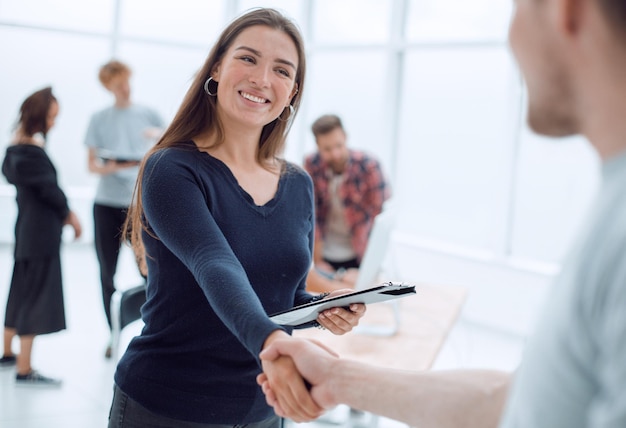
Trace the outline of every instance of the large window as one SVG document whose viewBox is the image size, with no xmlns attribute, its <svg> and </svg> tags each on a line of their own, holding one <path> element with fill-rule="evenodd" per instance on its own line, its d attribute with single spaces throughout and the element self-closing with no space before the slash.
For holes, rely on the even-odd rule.
<svg viewBox="0 0 626 428">
<path fill-rule="evenodd" d="M 309 126 L 318 115 L 334 111 L 344 119 L 351 147 L 371 152 L 382 161 L 401 212 L 397 231 L 406 242 L 425 240 L 435 241 L 502 258 L 513 257 L 558 263 L 583 218 L 596 185 L 598 162 L 581 137 L 557 142 L 534 136 L 524 124 L 524 87 L 506 41 L 513 1 L 495 0 L 221 0 L 92 0 L 24 0 L 0 2 L 0 77 L 0 149 L 8 143 L 19 104 L 30 91 L 52 84 L 61 102 L 61 114 L 49 139 L 49 150 L 58 167 L 62 182 L 78 204 L 90 205 L 95 179 L 87 171 L 83 140 L 90 114 L 112 103 L 112 98 L 97 82 L 98 67 L 114 56 L 131 64 L 134 101 L 155 107 L 167 121 L 174 115 L 195 72 L 201 67 L 215 38 L 226 23 L 241 11 L 260 6 L 274 6 L 296 20 L 304 35 L 307 52 L 308 72 L 303 104 L 288 141 L 285 156 L 296 163 L 315 148 Z M 14 206 L 11 187 L 0 178 L 0 241 L 11 241 Z"/>
<path fill-rule="evenodd" d="M 391 20 L 391 8 L 392 2 L 388 0 L 344 0 L 340 1 L 330 0 L 317 0 L 312 3 L 314 7 L 314 20 L 312 25 L 313 29 L 311 36 L 315 43 L 335 45 L 341 44 L 360 45 L 383 43 L 389 39 Z"/>
<path fill-rule="evenodd" d="M 470 43 L 490 41 L 495 42 L 505 42 L 508 25 L 508 20 L 514 1 L 490 0 L 409 0 L 406 31 L 407 39 L 411 42 L 430 43 L 434 42 L 441 43 L 459 42 Z"/>
<path fill-rule="evenodd" d="M 518 84 L 510 56 L 504 47 L 487 47 L 413 50 L 407 54 L 400 111 L 401 121 L 399 137 L 397 186 L 399 195 L 411 194 L 413 196 L 401 199 L 402 211 L 410 214 L 401 218 L 403 229 L 428 239 L 436 239 L 483 250 L 502 251 L 505 244 L 511 184 L 510 172 L 514 166 L 514 132 L 519 108 L 513 93 Z"/>
<path fill-rule="evenodd" d="M 385 116 L 386 78 L 387 73 L 385 52 L 380 50 L 334 51 L 317 52 L 309 61 L 309 73 L 307 101 L 307 108 L 303 117 L 306 123 L 305 148 L 307 152 L 315 150 L 315 144 L 309 125 L 322 114 L 335 113 L 341 117 L 347 132 L 349 145 L 377 155 L 385 164 L 389 164 L 392 156 L 391 151 L 393 144 L 389 137 L 389 130 L 384 121 Z"/>
<path fill-rule="evenodd" d="M 18 1 L 0 1 L 0 21 L 2 26 L 19 25 L 44 28 L 68 32 L 77 31 L 92 33 L 109 34 L 113 30 L 115 1 L 109 0 L 92 0 L 88 1 L 66 0 L 22 0 Z M 2 39 L 6 41 L 11 40 L 19 46 L 19 39 Z M 51 42 L 47 47 L 52 47 Z"/>
<path fill-rule="evenodd" d="M 122 37 L 159 41 L 163 43 L 171 43 L 197 45 L 202 47 L 209 46 L 220 32 L 225 18 L 225 3 L 221 0 L 175 0 L 121 0 L 119 15 L 119 32 Z"/>
</svg>

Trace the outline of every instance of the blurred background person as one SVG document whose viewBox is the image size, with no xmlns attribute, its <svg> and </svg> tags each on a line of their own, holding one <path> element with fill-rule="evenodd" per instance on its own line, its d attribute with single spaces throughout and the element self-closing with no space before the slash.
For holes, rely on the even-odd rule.
<svg viewBox="0 0 626 428">
<path fill-rule="evenodd" d="M 60 249 L 63 226 L 67 224 L 73 227 L 76 239 L 81 236 L 81 225 L 75 213 L 69 209 L 66 196 L 58 185 L 56 169 L 45 151 L 46 135 L 54 125 L 59 111 L 59 105 L 49 86 L 30 95 L 21 106 L 14 139 L 8 148 L 2 166 L 2 172 L 9 183 L 15 186 L 18 212 L 15 228 L 14 266 L 5 314 L 4 341 L 4 352 L 0 362 L 1 366 L 17 366 L 16 383 L 22 385 L 59 386 L 62 381 L 44 376 L 31 368 L 31 356 L 35 336 L 57 332 L 66 328 L 60 255 Z M 19 336 L 20 350 L 17 355 L 12 352 L 12 341 L 15 336 Z"/>
<path fill-rule="evenodd" d="M 321 293 L 330 292 L 338 290 L 344 290 L 347 288 L 354 288 L 358 277 L 358 269 L 354 268 L 339 271 L 332 274 L 321 271 L 312 266 L 307 277 L 307 285 L 306 290 L 311 293 Z"/>
<path fill-rule="evenodd" d="M 314 253 L 314 267 L 323 274 L 329 274 L 331 278 L 342 279 L 346 270 L 358 268 L 363 257 L 374 222 L 374 218 L 382 211 L 383 203 L 390 197 L 390 189 L 378 160 L 363 152 L 347 148 L 347 136 L 340 118 L 333 114 L 320 116 L 311 127 L 317 146 L 318 151 L 305 157 L 304 166 L 314 181 L 316 223 Z M 309 281 L 314 284 L 321 282 L 313 275 Z M 348 277 L 354 282 L 355 272 L 350 270 Z"/>
<path fill-rule="evenodd" d="M 115 101 L 113 105 L 95 113 L 91 118 L 84 143 L 88 148 L 88 168 L 90 172 L 100 176 L 93 207 L 94 223 L 94 242 L 99 265 L 104 309 L 108 324 L 111 329 L 110 300 L 116 288 L 114 281 L 122 239 L 121 232 L 131 200 L 140 161 L 162 131 L 163 121 L 155 110 L 132 102 L 130 85 L 131 69 L 125 64 L 115 59 L 101 66 L 98 77 L 104 88 L 113 95 Z M 112 350 L 110 340 L 105 352 L 105 358 L 111 358 Z"/>
</svg>

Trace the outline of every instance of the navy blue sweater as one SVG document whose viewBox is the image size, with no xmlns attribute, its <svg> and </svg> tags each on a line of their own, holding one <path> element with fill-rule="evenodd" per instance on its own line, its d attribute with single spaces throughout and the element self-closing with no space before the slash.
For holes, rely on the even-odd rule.
<svg viewBox="0 0 626 428">
<path fill-rule="evenodd" d="M 270 321 L 267 315 L 309 301 L 313 296 L 305 291 L 305 281 L 311 262 L 314 226 L 312 181 L 303 169 L 285 162 L 275 197 L 264 206 L 257 206 L 252 199 L 239 185 L 229 169 L 223 162 L 197 149 L 193 143 L 184 143 L 181 147 L 162 150 L 148 158 L 145 168 L 142 195 L 146 220 L 156 238 L 147 233 L 143 233 L 149 272 L 146 302 L 141 311 L 145 325 L 140 336 L 133 339 L 118 365 L 115 377 L 116 384 L 133 399 L 155 413 L 176 419 L 215 424 L 242 424 L 261 421 L 273 414 L 254 378 L 261 371 L 258 355 L 268 335 L 280 327 Z"/>
</svg>

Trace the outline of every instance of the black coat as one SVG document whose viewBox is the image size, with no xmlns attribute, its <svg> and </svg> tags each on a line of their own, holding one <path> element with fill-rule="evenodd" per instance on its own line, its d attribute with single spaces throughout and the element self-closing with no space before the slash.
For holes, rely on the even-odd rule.
<svg viewBox="0 0 626 428">
<path fill-rule="evenodd" d="M 30 144 L 16 144 L 8 147 L 2 166 L 2 172 L 10 183 L 16 186 L 16 197 L 18 212 L 15 228 L 15 249 L 14 254 L 16 260 L 51 257 L 59 254 L 63 224 L 69 213 L 69 209 L 66 196 L 58 185 L 56 169 L 42 147 Z"/>
</svg>

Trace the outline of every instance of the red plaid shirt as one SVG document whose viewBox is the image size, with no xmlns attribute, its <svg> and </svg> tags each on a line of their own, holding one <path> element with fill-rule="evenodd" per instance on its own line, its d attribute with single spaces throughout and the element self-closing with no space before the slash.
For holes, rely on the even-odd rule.
<svg viewBox="0 0 626 428">
<path fill-rule="evenodd" d="M 362 152 L 350 150 L 348 163 L 344 172 L 344 179 L 338 190 L 341 199 L 343 203 L 346 221 L 351 233 L 352 246 L 360 263 L 364 254 L 375 216 L 382 211 L 383 202 L 389 198 L 390 192 L 389 186 L 386 182 L 379 162 L 375 159 Z M 319 154 L 315 153 L 306 157 L 304 167 L 311 176 L 314 184 L 316 225 L 315 235 L 316 239 L 324 238 L 326 220 L 330 209 L 329 183 L 330 179 L 329 168 L 322 160 Z"/>
</svg>

